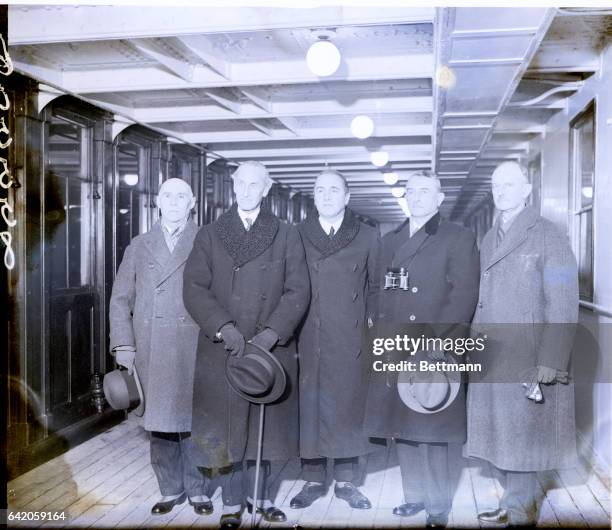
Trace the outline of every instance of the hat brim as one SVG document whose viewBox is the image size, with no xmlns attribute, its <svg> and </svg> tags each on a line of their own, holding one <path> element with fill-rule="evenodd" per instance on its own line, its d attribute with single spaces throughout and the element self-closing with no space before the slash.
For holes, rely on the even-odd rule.
<svg viewBox="0 0 612 530">
<path fill-rule="evenodd" d="M 425 408 L 416 398 L 411 389 L 412 385 L 422 383 L 413 383 L 411 377 L 413 373 L 405 371 L 399 373 L 397 383 L 397 390 L 400 398 L 407 407 L 416 412 L 423 414 L 433 414 L 441 412 L 452 404 L 458 395 L 461 385 L 461 376 L 460 372 L 454 371 L 444 371 L 449 383 L 449 391 L 445 400 L 438 408 Z M 446 361 L 456 363 L 456 360 L 451 356 L 447 356 Z"/>
<path fill-rule="evenodd" d="M 233 359 L 231 356 L 226 357 L 225 372 L 226 379 L 232 390 L 245 400 L 255 404 L 267 404 L 272 403 L 280 399 L 284 394 L 287 384 L 287 378 L 284 368 L 278 359 L 270 352 L 256 344 L 248 342 L 245 349 L 245 353 L 247 353 L 246 348 L 251 348 L 250 354 L 256 354 L 264 357 L 270 364 L 274 371 L 274 383 L 269 392 L 261 396 L 254 396 L 245 392 L 239 387 L 235 383 L 228 375 L 229 366 Z"/>
</svg>

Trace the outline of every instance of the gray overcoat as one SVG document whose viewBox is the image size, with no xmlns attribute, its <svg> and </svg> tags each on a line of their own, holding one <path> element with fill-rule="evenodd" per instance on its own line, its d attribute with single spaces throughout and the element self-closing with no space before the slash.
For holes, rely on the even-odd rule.
<svg viewBox="0 0 612 530">
<path fill-rule="evenodd" d="M 109 309 L 110 331 L 110 348 L 123 345 L 136 347 L 136 366 L 145 396 L 144 428 L 149 431 L 168 432 L 187 432 L 191 430 L 193 377 L 198 333 L 199 329 L 183 305 L 183 270 L 199 227 L 190 219 L 173 252 L 169 251 L 159 222 L 155 224 L 149 232 L 135 237 L 126 249 L 113 286 Z"/>
<path fill-rule="evenodd" d="M 481 248 L 481 273 L 479 301 L 473 323 L 474 331 L 487 334 L 487 346 L 482 356 L 486 372 L 481 382 L 470 383 L 468 391 L 468 436 L 465 448 L 466 455 L 487 460 L 500 469 L 515 471 L 539 471 L 571 466 L 575 463 L 576 449 L 574 411 L 574 389 L 572 384 L 541 385 L 545 401 L 537 404 L 527 398 L 519 380 L 521 372 L 541 365 L 567 371 L 578 312 L 578 287 L 576 262 L 566 237 L 552 223 L 527 206 L 512 223 L 500 245 L 496 247 L 497 223 L 484 237 Z"/>
<path fill-rule="evenodd" d="M 300 227 L 310 273 L 312 292 L 310 307 L 299 337 L 298 349 L 300 357 L 300 455 L 304 458 L 318 458 L 323 457 L 344 458 L 362 455 L 373 449 L 362 429 L 366 395 L 368 354 L 362 352 L 362 333 L 368 316 L 375 316 L 375 303 L 379 281 L 376 269 L 378 257 L 379 241 L 377 230 L 361 222 L 347 209 L 340 229 L 331 240 L 322 229 L 316 214 L 309 217 Z"/>
<path fill-rule="evenodd" d="M 303 245 L 297 229 L 281 221 L 263 206 L 251 229 L 246 232 L 235 205 L 215 222 L 203 227 L 198 234 L 184 271 L 184 300 L 189 313 L 201 327 L 195 373 L 192 438 L 199 450 L 198 465 L 209 468 L 220 467 L 247 459 L 256 459 L 259 407 L 252 405 L 233 391 L 226 380 L 225 365 L 228 353 L 215 335 L 224 324 L 232 322 L 248 341 L 267 326 L 277 332 L 281 339 L 272 351 L 284 367 L 287 377 L 287 390 L 277 402 L 266 405 L 262 458 L 272 460 L 283 460 L 298 456 L 299 430 L 298 401 L 298 363 L 294 333 L 307 309 L 310 296 L 310 285 Z"/>
</svg>

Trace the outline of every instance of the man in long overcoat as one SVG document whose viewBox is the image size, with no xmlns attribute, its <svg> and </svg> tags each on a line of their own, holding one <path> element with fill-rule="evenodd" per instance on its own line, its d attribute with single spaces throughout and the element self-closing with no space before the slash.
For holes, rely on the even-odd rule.
<svg viewBox="0 0 612 530">
<path fill-rule="evenodd" d="M 479 269 L 478 253 L 474 234 L 470 230 L 441 218 L 438 209 L 444 199 L 439 180 L 429 172 L 417 172 L 408 177 L 405 196 L 411 215 L 406 222 L 383 237 L 380 274 L 384 275 L 388 267 L 407 270 L 410 284 L 408 290 L 383 290 L 380 297 L 378 321 L 382 324 L 433 324 L 438 326 L 437 334 L 442 338 L 458 333 L 457 328 L 470 323 L 477 302 Z M 466 420 L 464 392 L 460 392 L 457 398 L 445 409 L 434 414 L 423 414 L 407 407 L 398 396 L 396 372 L 384 377 L 378 374 L 371 375 L 364 428 L 366 433 L 373 437 L 394 438 L 401 470 L 405 503 L 393 509 L 393 513 L 400 516 L 412 516 L 425 508 L 428 526 L 445 526 L 451 506 L 448 485 L 448 443 L 461 444 L 465 441 Z M 436 355 L 436 360 L 443 361 L 444 352 L 427 352 Z M 421 326 L 409 326 L 415 335 L 420 334 Z"/>
<path fill-rule="evenodd" d="M 212 512 L 212 504 L 205 494 L 205 481 L 194 462 L 192 441 L 190 437 L 192 413 L 192 391 L 198 328 L 183 305 L 183 270 L 198 229 L 189 214 L 196 201 L 188 184 L 181 179 L 168 179 L 161 185 L 157 200 L 161 213 L 161 220 L 155 224 L 149 232 L 134 238 L 126 250 L 116 276 L 110 302 L 110 346 L 115 354 L 117 363 L 133 370 L 134 364 L 142 385 L 145 399 L 144 428 L 151 433 L 151 462 L 157 478 L 162 498 L 152 509 L 153 514 L 165 514 L 188 497 L 196 513 L 204 514 Z"/>
<path fill-rule="evenodd" d="M 492 175 L 492 188 L 495 205 L 500 214 L 491 230 L 484 237 L 481 247 L 480 297 L 474 320 L 475 331 L 488 335 L 488 347 L 483 353 L 486 371 L 481 381 L 470 384 L 468 395 L 468 432 L 466 455 L 490 461 L 505 476 L 505 490 L 498 509 L 478 514 L 482 521 L 517 525 L 534 524 L 536 520 L 535 494 L 536 472 L 575 465 L 576 454 L 573 384 L 559 384 L 566 380 L 574 330 L 578 314 L 578 287 L 576 262 L 566 237 L 551 223 L 524 204 L 532 190 L 525 169 L 516 162 L 505 162 Z M 538 402 L 527 398 L 522 383 L 539 382 L 544 401 Z"/>
<path fill-rule="evenodd" d="M 232 175 L 237 204 L 211 224 L 204 226 L 198 234 L 184 271 L 184 300 L 188 311 L 201 328 L 195 374 L 193 424 L 192 432 L 201 454 L 200 465 L 207 468 L 224 468 L 231 466 L 232 473 L 227 473 L 223 488 L 224 514 L 222 525 L 233 528 L 240 524 L 241 507 L 251 487 L 243 491 L 241 484 L 242 463 L 256 460 L 258 424 L 257 409 L 231 389 L 225 378 L 226 355 L 241 355 L 247 339 L 276 354 L 287 374 L 287 391 L 279 401 L 266 406 L 262 456 L 267 476 L 270 471 L 269 461 L 284 461 L 298 455 L 299 429 L 297 379 L 298 365 L 294 332 L 306 312 L 310 296 L 309 277 L 301 239 L 297 229 L 281 221 L 260 203 L 273 184 L 264 165 L 256 162 L 244 162 Z M 262 510 L 267 521 L 284 521 L 286 516 L 271 504 L 267 490 L 264 486 L 257 498 L 265 500 Z M 247 508 L 253 509 L 247 496 Z"/>
<path fill-rule="evenodd" d="M 368 355 L 362 355 L 361 347 L 362 331 L 374 314 L 379 279 L 376 270 L 379 240 L 377 230 L 359 221 L 347 206 L 350 196 L 345 178 L 338 172 L 324 171 L 314 182 L 314 200 L 317 212 L 310 215 L 299 227 L 304 244 L 311 280 L 311 304 L 299 336 L 298 349 L 300 356 L 300 452 L 302 459 L 302 476 L 307 482 L 291 502 L 291 508 L 304 508 L 325 494 L 327 458 L 333 459 L 333 477 L 336 481 L 335 494 L 348 502 L 351 507 L 363 509 L 372 507 L 369 500 L 355 487 L 359 475 L 358 457 L 367 453 L 371 448 L 362 430 L 366 394 L 363 390 L 367 380 Z"/>
</svg>

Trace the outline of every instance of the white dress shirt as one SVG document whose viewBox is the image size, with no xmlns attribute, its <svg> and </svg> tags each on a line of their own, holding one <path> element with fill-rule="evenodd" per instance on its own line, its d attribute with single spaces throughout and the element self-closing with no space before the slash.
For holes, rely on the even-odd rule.
<svg viewBox="0 0 612 530">
<path fill-rule="evenodd" d="M 337 234 L 342 224 L 344 217 L 344 212 L 342 217 L 337 220 L 333 224 L 328 222 L 328 221 L 319 216 L 319 222 L 324 232 L 329 235 L 330 230 L 333 226 L 334 230 L 334 234 Z"/>
<path fill-rule="evenodd" d="M 260 212 L 260 205 L 256 209 L 248 212 L 244 211 L 239 208 L 237 209 L 239 217 L 240 217 L 246 230 L 250 229 L 246 220 L 247 218 L 251 219 L 251 228 Z"/>
</svg>

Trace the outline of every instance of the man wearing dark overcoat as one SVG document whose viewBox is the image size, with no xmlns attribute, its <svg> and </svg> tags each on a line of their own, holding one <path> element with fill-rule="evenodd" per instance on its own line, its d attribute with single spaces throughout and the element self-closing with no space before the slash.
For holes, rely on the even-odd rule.
<svg viewBox="0 0 612 530">
<path fill-rule="evenodd" d="M 444 199 L 439 180 L 429 172 L 417 172 L 407 177 L 405 198 L 410 212 L 410 219 L 383 237 L 380 272 L 383 276 L 388 268 L 405 270 L 408 274 L 409 289 L 383 290 L 380 297 L 378 321 L 382 323 L 411 324 L 435 324 L 439 338 L 448 337 L 470 322 L 477 302 L 479 269 L 478 253 L 474 234 L 466 228 L 446 221 L 440 215 L 438 209 Z M 394 515 L 411 516 L 426 509 L 428 526 L 445 526 L 451 505 L 448 483 L 448 443 L 461 444 L 465 441 L 466 420 L 464 392 L 460 392 L 457 398 L 445 409 L 434 414 L 422 414 L 404 405 L 398 394 L 396 373 L 384 377 L 373 373 L 370 381 L 364 432 L 374 437 L 394 438 L 401 471 L 405 502 L 393 510 Z M 426 353 L 439 361 L 444 360 L 444 351 Z M 421 326 L 409 326 L 416 333 L 420 333 Z"/>
<path fill-rule="evenodd" d="M 300 356 L 300 449 L 303 477 L 307 482 L 289 504 L 294 508 L 304 508 L 326 493 L 327 458 L 333 459 L 333 477 L 336 482 L 334 494 L 356 509 L 371 508 L 370 501 L 354 486 L 359 477 L 359 457 L 371 449 L 362 429 L 366 395 L 363 389 L 367 381 L 367 355 L 362 355 L 361 347 L 362 331 L 368 320 L 373 318 L 379 278 L 376 271 L 379 239 L 377 230 L 361 222 L 347 206 L 350 196 L 346 179 L 339 173 L 329 170 L 319 175 L 314 184 L 314 199 L 316 210 L 299 227 L 304 243 L 311 281 L 311 304 L 299 337 L 298 349 Z"/>
<path fill-rule="evenodd" d="M 481 247 L 480 297 L 473 324 L 476 332 L 487 335 L 487 347 L 483 353 L 486 371 L 484 377 L 468 387 L 468 435 L 465 449 L 467 456 L 487 460 L 500 470 L 505 483 L 499 508 L 479 514 L 479 520 L 489 523 L 507 523 L 518 526 L 535 524 L 537 512 L 535 502 L 536 472 L 571 466 L 576 464 L 576 450 L 573 384 L 567 384 L 568 366 L 578 312 L 578 279 L 576 262 L 566 237 L 560 230 L 525 203 L 531 192 L 526 170 L 516 162 L 506 162 L 497 167 L 492 176 L 493 199 L 499 215 L 491 230 L 484 237 Z M 528 399 L 526 395 L 535 383 L 534 390 L 544 398 Z"/>
<path fill-rule="evenodd" d="M 183 270 L 198 228 L 189 215 L 196 201 L 188 184 L 180 179 L 168 179 L 161 185 L 157 199 L 162 219 L 147 233 L 135 237 L 126 249 L 114 283 L 109 307 L 110 333 L 110 347 L 114 351 L 117 363 L 133 371 L 134 365 L 141 382 L 145 399 L 144 428 L 150 432 L 151 462 L 157 478 L 162 497 L 152 508 L 152 513 L 157 515 L 169 512 L 188 497 L 197 514 L 212 513 L 212 504 L 205 494 L 205 481 L 194 460 L 193 445 L 190 437 L 192 414 L 192 391 L 198 328 L 183 305 Z"/>
<path fill-rule="evenodd" d="M 249 483 L 257 449 L 258 415 L 255 408 L 231 389 L 225 377 L 226 355 L 242 355 L 247 339 L 268 350 L 272 350 L 282 364 L 287 375 L 287 390 L 280 400 L 266 406 L 262 457 L 264 461 L 264 485 L 257 498 L 265 500 L 260 508 L 266 521 L 279 522 L 285 520 L 285 515 L 271 504 L 266 479 L 270 472 L 270 461 L 281 462 L 298 455 L 299 429 L 297 379 L 298 365 L 294 332 L 306 312 L 310 296 L 310 285 L 303 245 L 297 229 L 281 221 L 260 203 L 273 184 L 264 165 L 256 162 L 244 162 L 232 175 L 236 204 L 215 222 L 203 227 L 198 234 L 184 271 L 184 298 L 187 309 L 200 328 L 194 385 L 193 435 L 201 454 L 200 465 L 207 468 L 231 468 L 231 473 L 225 473 L 223 489 L 224 514 L 221 522 L 223 527 L 238 527 L 245 496 L 248 510 L 254 509 L 247 494 L 253 490 Z"/>
</svg>

